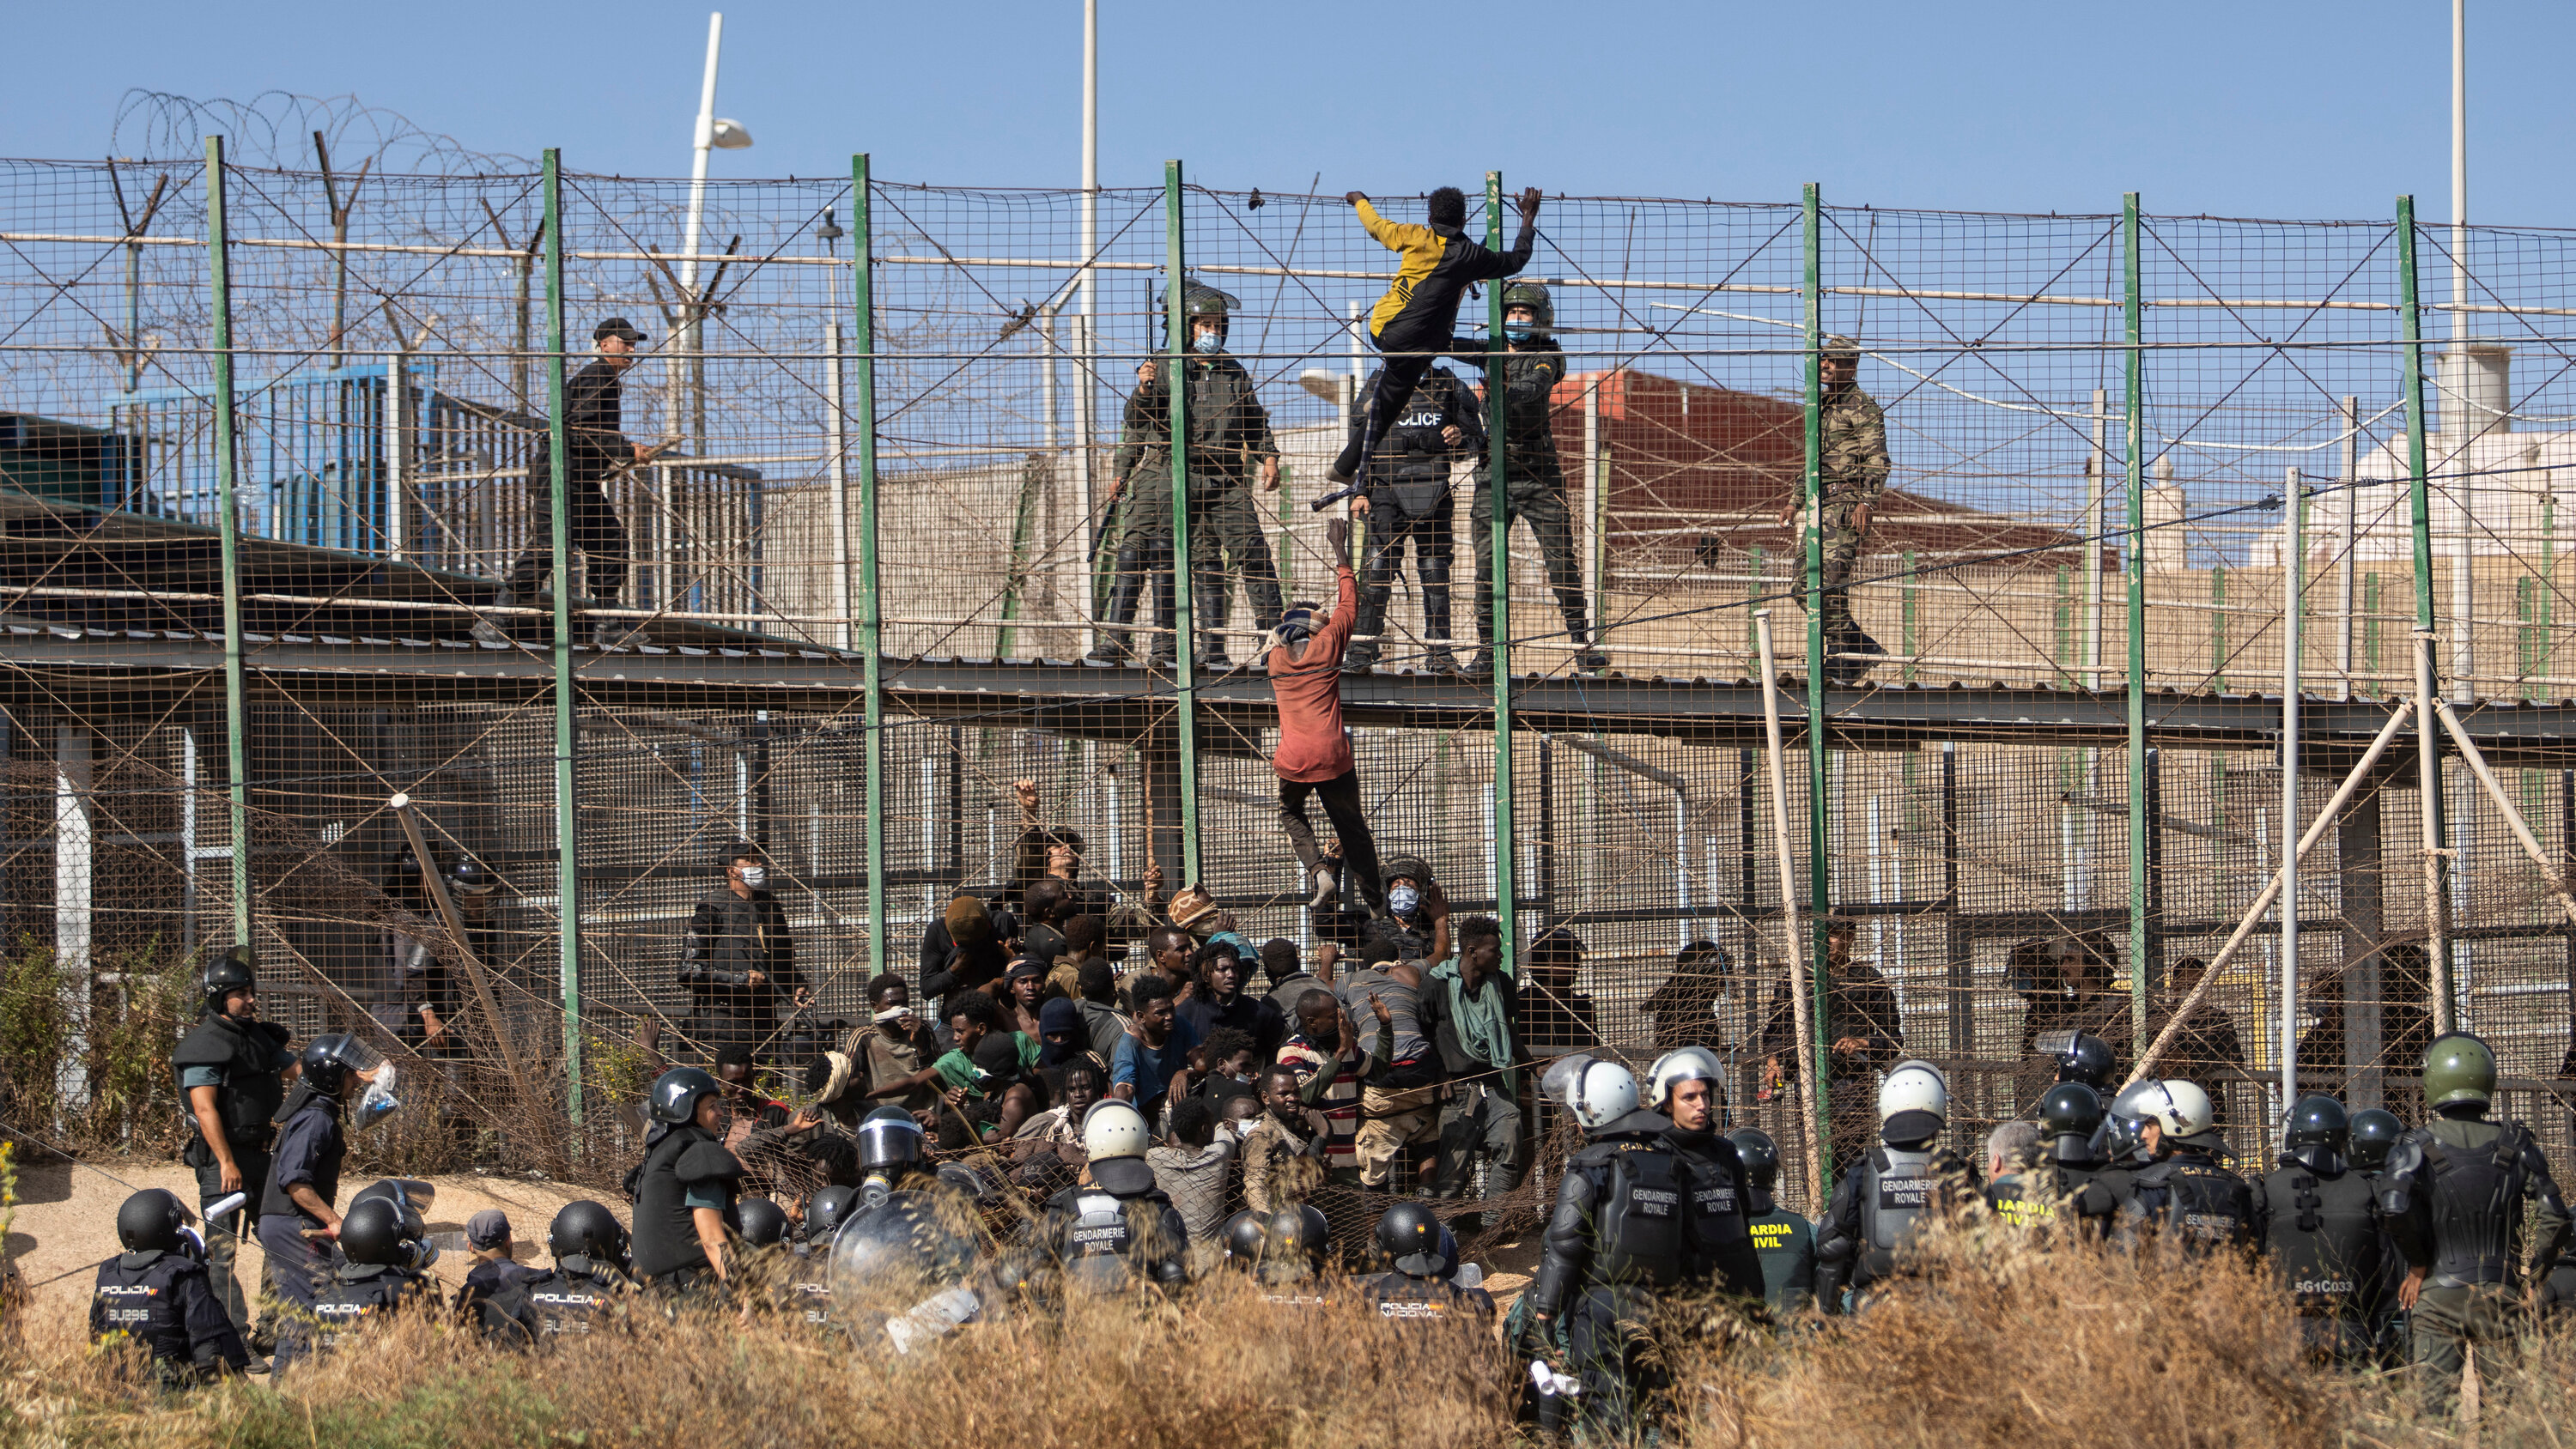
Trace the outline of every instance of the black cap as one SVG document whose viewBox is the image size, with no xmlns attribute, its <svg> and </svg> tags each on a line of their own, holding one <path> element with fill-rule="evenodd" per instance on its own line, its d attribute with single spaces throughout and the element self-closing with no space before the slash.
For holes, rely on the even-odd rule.
<svg viewBox="0 0 2576 1449">
<path fill-rule="evenodd" d="M 636 328 L 624 317 L 611 317 L 594 326 L 593 335 L 594 344 L 612 337 L 620 338 L 632 346 L 640 346 L 645 343 L 647 335 Z"/>
<path fill-rule="evenodd" d="M 1023 955 L 1013 959 L 1006 968 L 1005 979 L 1011 980 L 1048 974 L 1049 967 L 1044 960 L 1033 956 Z"/>
</svg>

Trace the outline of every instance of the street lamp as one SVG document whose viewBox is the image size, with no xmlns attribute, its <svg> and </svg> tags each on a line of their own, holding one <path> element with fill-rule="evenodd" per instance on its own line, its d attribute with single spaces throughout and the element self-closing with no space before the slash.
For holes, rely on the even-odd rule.
<svg viewBox="0 0 2576 1449">
<path fill-rule="evenodd" d="M 703 308 L 696 285 L 709 157 L 712 149 L 744 149 L 752 145 L 751 135 L 739 122 L 714 116 L 722 29 L 722 12 L 712 12 L 710 19 L 700 105 L 695 122 L 692 180 L 678 284 L 680 320 L 671 355 L 666 362 L 670 408 L 667 431 L 676 436 L 681 428 L 682 366 L 685 359 L 690 373 L 696 374 Z"/>
</svg>

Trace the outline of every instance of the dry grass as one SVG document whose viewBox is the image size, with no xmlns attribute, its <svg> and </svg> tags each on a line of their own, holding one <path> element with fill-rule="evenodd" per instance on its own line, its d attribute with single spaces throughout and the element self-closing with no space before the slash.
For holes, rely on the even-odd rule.
<svg viewBox="0 0 2576 1449">
<path fill-rule="evenodd" d="M 1282 1449 L 1509 1444 L 1516 1367 L 1489 1337 L 1408 1333 L 1341 1305 L 1317 1311 L 1272 1307 L 1231 1277 L 1205 1283 L 1177 1302 L 1104 1301 L 969 1328 L 933 1351 L 900 1358 L 777 1320 L 636 1315 L 628 1330 L 540 1355 L 498 1353 L 427 1315 L 395 1325 L 367 1346 L 290 1378 L 282 1391 L 244 1383 L 161 1403 L 131 1387 L 130 1364 L 87 1352 L 71 1324 L 33 1324 L 15 1341 L 0 1335 L 0 1442 L 39 1444 L 421 1446 L 438 1449 L 541 1443 L 642 1445 L 894 1445 L 965 1449 Z M 1671 1352 L 1676 1418 L 1664 1441 L 1681 1449 L 1918 1445 L 2405 1446 L 2460 1443 L 2455 1424 L 2420 1422 L 2403 1376 L 2335 1374 L 2302 1361 L 2285 1299 L 2257 1273 L 2231 1262 L 2185 1264 L 2078 1247 L 2043 1254 L 1987 1221 L 1969 1220 L 1938 1238 L 1924 1254 L 1925 1276 L 1860 1317 L 1778 1339 L 1711 1311 L 1675 1315 L 1693 1326 Z M 2482 1408 L 2478 1444 L 2565 1449 L 2574 1349 L 2563 1334 L 2543 1340 Z"/>
</svg>

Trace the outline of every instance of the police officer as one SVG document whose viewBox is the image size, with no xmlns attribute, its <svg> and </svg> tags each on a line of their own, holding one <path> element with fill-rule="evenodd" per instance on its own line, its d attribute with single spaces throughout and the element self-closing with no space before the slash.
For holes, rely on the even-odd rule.
<svg viewBox="0 0 2576 1449">
<path fill-rule="evenodd" d="M 2142 1145 L 2146 1110 L 2142 1105 L 2152 1093 L 2161 1093 L 2161 1081 L 2147 1077 L 2122 1086 L 2106 1108 L 2103 1122 L 2101 1150 L 2108 1164 L 2098 1169 L 2096 1178 L 2126 1205 L 2134 1196 L 2136 1176 L 2153 1163 Z"/>
<path fill-rule="evenodd" d="M 2110 1080 L 2116 1069 L 2116 1055 L 2108 1043 L 2092 1032 L 2076 1031 L 2040 1033 L 2036 1041 L 2037 1048 L 2052 1057 L 2055 1063 L 2053 1083 L 2082 1083 L 2098 1093 L 2111 1091 Z"/>
<path fill-rule="evenodd" d="M 1803 1311 L 1814 1306 L 1817 1262 L 1814 1228 L 1804 1216 L 1777 1203 L 1773 1194 L 1781 1166 L 1777 1143 L 1762 1130 L 1748 1127 L 1729 1134 L 1748 1181 L 1748 1231 L 1764 1276 L 1766 1302 L 1776 1311 Z"/>
<path fill-rule="evenodd" d="M 1935 1141 L 1945 1128 L 1948 1105 L 1946 1078 L 1930 1063 L 1913 1059 L 1899 1064 L 1881 1083 L 1877 1102 L 1880 1144 L 1869 1148 L 1834 1189 L 1825 1215 L 1818 1225 L 1817 1305 L 1826 1314 L 1842 1313 L 1841 1294 L 1848 1287 L 1856 1311 L 1865 1290 L 1896 1275 L 1898 1250 L 1966 1179 L 1965 1164 Z"/>
<path fill-rule="evenodd" d="M 2396 1246 L 2384 1211 L 2381 1215 L 2380 1278 L 2369 1297 L 2374 1307 L 2370 1333 L 2375 1363 L 2383 1369 L 2398 1370 L 2411 1362 L 2411 1336 L 2408 1329 L 2408 1316 L 2399 1303 L 2399 1286 L 2406 1272 L 2405 1258 Z M 2349 1153 L 2355 1171 L 2365 1180 L 2377 1205 L 2382 1199 L 2388 1155 L 2407 1130 L 2395 1113 L 2373 1107 L 2351 1114 Z"/>
<path fill-rule="evenodd" d="M 2194 1255 L 2255 1246 L 2258 1236 L 2253 1188 L 2216 1158 L 2226 1144 L 2214 1127 L 2214 1109 L 2206 1092 L 2188 1080 L 2167 1079 L 2153 1083 L 2135 1100 L 2140 1148 L 2148 1164 L 2129 1177 L 2131 1196 L 2123 1203 L 2118 1221 L 2124 1235 L 2156 1234 Z"/>
<path fill-rule="evenodd" d="M 1279 487 L 1279 452 L 1253 378 L 1225 349 L 1234 297 L 1191 281 L 1184 290 L 1190 353 L 1183 361 L 1194 618 L 1199 632 L 1198 663 L 1207 668 L 1230 668 L 1221 633 L 1230 613 L 1228 562 L 1243 576 L 1259 631 L 1276 629 L 1284 608 L 1278 577 L 1249 483 L 1254 476 L 1265 494 Z M 1169 479 L 1169 384 L 1165 360 L 1149 359 L 1138 367 L 1139 386 L 1131 396 L 1125 436 L 1112 461 L 1113 489 L 1120 497 L 1121 540 L 1106 629 L 1094 657 L 1125 659 L 1125 635 L 1145 573 L 1159 560 L 1168 569 L 1172 543 Z M 1170 626 L 1167 576 L 1157 581 L 1157 621 Z"/>
<path fill-rule="evenodd" d="M 776 1031 L 781 1003 L 800 1009 L 811 999 L 795 961 L 795 942 L 782 905 L 768 889 L 766 860 L 756 845 L 740 840 L 726 847 L 721 865 L 723 881 L 697 903 L 684 935 L 678 980 L 691 996 L 687 1033 L 712 1057 L 730 1047 L 757 1053 L 768 1046 Z"/>
<path fill-rule="evenodd" d="M 285 1072 L 297 1064 L 285 1027 L 257 1020 L 256 984 L 247 949 L 236 946 L 205 968 L 201 1020 L 174 1048 L 172 1059 L 194 1131 L 180 1159 L 196 1173 L 201 1212 L 232 1194 L 248 1194 L 244 1208 L 204 1222 L 208 1281 L 235 1329 L 247 1332 L 251 1317 L 233 1269 L 241 1237 L 254 1229 L 270 1168 L 276 1116 L 286 1097 Z"/>
<path fill-rule="evenodd" d="M 900 1107 L 886 1106 L 874 1109 L 857 1130 L 859 1164 L 864 1177 L 854 1196 L 857 1207 L 869 1207 L 881 1202 L 895 1191 L 930 1187 L 932 1174 L 923 1166 L 926 1134 L 914 1117 Z"/>
<path fill-rule="evenodd" d="M 1158 1186 L 1144 1156 L 1152 1141 L 1143 1117 L 1130 1105 L 1112 1098 L 1095 1105 L 1084 1121 L 1085 1179 L 1048 1198 L 1032 1231 L 1045 1263 L 1059 1270 L 1067 1292 L 1107 1293 L 1141 1282 L 1172 1289 L 1186 1282 L 1187 1228 L 1181 1216 Z"/>
<path fill-rule="evenodd" d="M 2432 1119 L 2401 1137 L 2385 1164 L 2381 1205 L 2407 1266 L 2398 1301 L 2409 1312 L 2412 1354 L 2427 1412 L 2439 1414 L 2451 1409 L 2472 1343 L 2488 1352 L 2511 1353 L 2515 1311 L 2523 1305 L 2524 1203 L 2532 1203 L 2533 1276 L 2546 1281 L 2571 1238 L 2571 1217 L 2542 1154 L 2524 1124 L 2487 1120 L 2497 1073 L 2493 1051 L 2477 1036 L 2454 1031 L 2435 1039 L 2427 1048 L 2421 1084 Z"/>
<path fill-rule="evenodd" d="M 1575 1055 L 1550 1068 L 1545 1086 L 1586 1132 L 1586 1144 L 1568 1158 L 1544 1241 L 1544 1255 L 1529 1296 L 1531 1311 L 1514 1349 L 1562 1374 L 1569 1358 L 1582 1387 L 1574 1409 L 1579 1426 L 1617 1442 L 1639 1431 L 1640 1399 L 1659 1382 L 1643 1331 L 1655 1293 L 1683 1288 L 1702 1275 L 1705 1257 L 1691 1205 L 1698 1178 L 1665 1141 L 1671 1120 L 1640 1108 L 1636 1080 L 1624 1066 Z"/>
<path fill-rule="evenodd" d="M 1254 1275 L 1264 1288 L 1263 1299 L 1274 1305 L 1312 1309 L 1327 1301 L 1320 1291 L 1329 1246 L 1330 1224 L 1320 1209 L 1300 1202 L 1268 1214 L 1246 1209 L 1229 1218 L 1220 1231 L 1224 1266 Z"/>
<path fill-rule="evenodd" d="M 2254 1211 L 2261 1248 L 2288 1284 L 2298 1314 L 2302 1344 L 2311 1358 L 2349 1368 L 2367 1367 L 2372 1358 L 2373 1296 L 2383 1277 L 2381 1247 L 2384 1235 L 2371 1183 L 2348 1162 L 2350 1122 L 2342 1104 L 2331 1096 L 2310 1095 L 2296 1101 L 2286 1125 L 2281 1165 L 2254 1186 Z"/>
<path fill-rule="evenodd" d="M 1552 433 L 1555 388 L 1567 375 L 1566 356 L 1551 333 L 1554 318 L 1551 296 L 1543 283 L 1515 280 L 1504 289 L 1506 351 L 1502 359 L 1505 438 L 1504 531 L 1516 520 L 1526 521 L 1536 539 L 1580 672 L 1607 669 L 1608 656 L 1591 642 L 1559 452 Z M 1481 454 L 1470 512 L 1476 575 L 1475 611 L 1482 646 L 1470 670 L 1480 678 L 1492 669 L 1494 495 L 1489 454 Z M 1451 344 L 1454 358 L 1490 373 L 1492 360 L 1480 339 L 1458 338 Z"/>
<path fill-rule="evenodd" d="M 347 1144 L 343 1117 L 344 1097 L 382 1063 L 372 1052 L 343 1032 L 315 1039 L 301 1054 L 299 1084 L 288 1100 L 264 1190 L 257 1232 L 267 1258 L 269 1285 L 291 1310 L 277 1341 L 276 1365 L 281 1369 L 302 1350 L 317 1290 L 337 1263 L 333 1245 L 342 1219 L 335 1205 Z"/>
<path fill-rule="evenodd" d="M 520 1299 L 535 1324 L 539 1342 L 567 1335 L 586 1335 L 610 1323 L 636 1289 L 627 1255 L 628 1234 L 605 1204 L 583 1198 L 567 1204 L 551 1220 L 546 1243 L 554 1259 L 553 1268 L 506 1291 Z"/>
<path fill-rule="evenodd" d="M 1714 1054 L 1702 1047 L 1688 1046 L 1664 1054 L 1651 1067 L 1649 1106 L 1672 1121 L 1663 1140 L 1693 1172 L 1694 1228 L 1719 1288 L 1748 1298 L 1767 1297 L 1767 1281 L 1748 1226 L 1752 1190 L 1733 1142 L 1716 1131 L 1717 1095 L 1724 1071 Z"/>
<path fill-rule="evenodd" d="M 766 1195 L 740 1198 L 735 1204 L 732 1227 L 745 1248 L 757 1251 L 783 1247 L 787 1240 L 789 1225 L 785 1210 Z"/>
<path fill-rule="evenodd" d="M 439 1256 L 419 1215 L 390 1196 L 368 1196 L 354 1201 L 339 1226 L 338 1241 L 343 1261 L 313 1300 L 314 1351 L 328 1353 L 344 1345 L 370 1318 L 380 1320 L 410 1301 L 437 1302 L 436 1284 L 426 1272 Z"/>
<path fill-rule="evenodd" d="M 720 1082 L 702 1069 L 683 1067 L 664 1072 L 649 1089 L 647 1111 L 655 1125 L 634 1186 L 633 1266 L 638 1276 L 653 1290 L 686 1302 L 722 1290 L 729 1280 L 724 1260 L 727 1214 L 735 1202 L 744 1168 L 722 1142 L 731 1115 Z"/>
<path fill-rule="evenodd" d="M 1875 508 L 1892 470 L 1881 407 L 1856 385 L 1860 348 L 1851 337 L 1826 337 L 1820 363 L 1822 375 L 1821 456 L 1823 555 L 1822 601 L 1828 678 L 1837 683 L 1851 684 L 1874 667 L 1870 657 L 1843 659 L 1832 655 L 1882 656 L 1886 650 L 1859 628 L 1851 613 L 1848 594 L 1851 577 L 1868 536 Z M 1798 515 L 1804 500 L 1793 497 L 1779 517 L 1786 524 Z"/>
<path fill-rule="evenodd" d="M 1454 1281 L 1459 1271 L 1458 1247 L 1454 1236 L 1425 1203 L 1401 1201 L 1382 1215 L 1374 1231 L 1375 1248 L 1391 1271 L 1362 1278 L 1354 1285 L 1362 1300 L 1381 1317 L 1390 1320 L 1448 1322 L 1489 1320 L 1497 1311 L 1491 1295 L 1480 1286 L 1461 1287 Z"/>
<path fill-rule="evenodd" d="M 188 1211 L 175 1195 L 160 1189 L 148 1189 L 129 1196 L 117 1214 L 117 1236 L 125 1251 L 98 1264 L 89 1318 L 92 1339 L 103 1343 L 115 1335 L 132 1339 L 147 1348 L 162 1387 L 176 1388 L 250 1368 L 251 1356 L 210 1285 L 207 1267 L 186 1227 Z"/>
<path fill-rule="evenodd" d="M 1985 1186 L 1985 1202 L 2000 1218 L 2019 1226 L 2053 1226 L 2064 1218 L 2097 1240 L 2106 1235 L 2116 1215 L 2120 1200 L 2098 1179 L 2108 1160 L 2101 1157 L 2098 1138 L 2104 1114 L 2098 1093 L 2084 1082 L 2060 1082 L 2042 1096 L 2037 1127 L 2046 1145 L 2043 1160 L 2027 1169 L 1998 1177 Z"/>
<path fill-rule="evenodd" d="M 828 1255 L 832 1238 L 846 1221 L 857 1213 L 860 1206 L 858 1189 L 836 1184 L 817 1189 L 807 1198 L 802 1208 L 799 1235 L 810 1251 Z"/>
<path fill-rule="evenodd" d="M 1368 519 L 1369 559 L 1364 569 L 1359 615 L 1341 666 L 1346 674 L 1367 674 L 1377 662 L 1393 581 L 1400 576 L 1407 540 L 1412 543 L 1426 638 L 1425 668 L 1433 673 L 1457 674 L 1460 666 L 1451 648 L 1450 572 L 1454 545 L 1451 470 L 1453 460 L 1479 456 L 1486 437 L 1474 395 L 1446 368 L 1433 367 L 1415 387 L 1369 461 L 1365 490 L 1354 499 L 1351 511 Z M 1365 430 L 1369 420 L 1355 411 L 1349 428 L 1355 442 Z M 1378 382 L 1372 377 L 1366 391 L 1374 393 Z"/>
</svg>

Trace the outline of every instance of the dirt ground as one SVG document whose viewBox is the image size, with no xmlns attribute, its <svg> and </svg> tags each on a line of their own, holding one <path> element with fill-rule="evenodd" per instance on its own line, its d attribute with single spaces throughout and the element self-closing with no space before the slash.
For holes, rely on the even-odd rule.
<svg viewBox="0 0 2576 1449">
<path fill-rule="evenodd" d="M 5 1240 L 9 1265 L 32 1290 L 28 1327 L 37 1333 L 82 1331 L 94 1266 L 119 1251 L 114 1228 L 116 1209 L 131 1192 L 152 1187 L 171 1189 L 193 1208 L 197 1204 L 194 1174 L 173 1160 L 132 1158 L 73 1163 L 35 1153 L 19 1166 L 17 1197 Z M 432 1233 L 461 1233 L 467 1219 L 485 1207 L 504 1210 L 513 1225 L 516 1261 L 541 1264 L 545 1227 L 565 1202 L 597 1194 L 549 1182 L 466 1174 L 428 1179 L 437 1190 L 429 1222 Z M 1469 1255 L 1486 1270 L 1485 1287 L 1504 1305 L 1527 1287 L 1539 1257 L 1539 1235 L 1534 1229 L 1513 1240 L 1486 1245 Z M 451 1293 L 460 1285 L 472 1260 L 461 1251 L 448 1250 L 431 1271 Z M 246 1289 L 257 1282 L 264 1256 L 254 1238 L 243 1243 L 237 1270 Z M 343 1183 L 343 1202 L 370 1180 L 353 1178 Z M 625 1203 L 609 1202 L 622 1221 L 628 1216 Z"/>
</svg>

